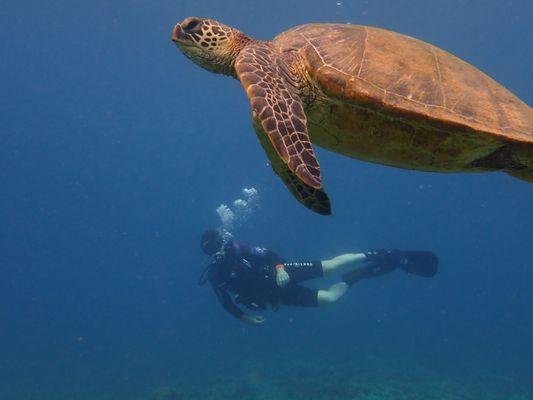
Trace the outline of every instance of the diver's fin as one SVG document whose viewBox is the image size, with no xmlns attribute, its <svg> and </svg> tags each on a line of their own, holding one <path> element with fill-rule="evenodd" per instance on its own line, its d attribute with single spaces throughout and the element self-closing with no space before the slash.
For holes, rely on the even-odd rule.
<svg viewBox="0 0 533 400">
<path fill-rule="evenodd" d="M 370 265 L 346 272 L 342 276 L 342 280 L 350 286 L 362 279 L 377 277 L 388 273 L 398 268 L 415 275 L 423 277 L 432 277 L 438 272 L 438 257 L 433 252 L 425 251 L 405 251 L 380 249 L 365 252 L 366 260 Z"/>
<path fill-rule="evenodd" d="M 404 252 L 400 252 L 401 259 L 400 260 L 400 268 L 409 273 L 423 277 L 434 277 L 438 271 L 438 258 L 435 253 L 427 251 L 406 251 Z"/>
<path fill-rule="evenodd" d="M 428 251 L 410 251 L 388 250 L 371 250 L 373 251 L 366 252 L 365 255 L 368 261 L 382 267 L 398 267 L 409 273 L 424 277 L 432 277 L 438 272 L 438 258 L 435 253 Z"/>
</svg>

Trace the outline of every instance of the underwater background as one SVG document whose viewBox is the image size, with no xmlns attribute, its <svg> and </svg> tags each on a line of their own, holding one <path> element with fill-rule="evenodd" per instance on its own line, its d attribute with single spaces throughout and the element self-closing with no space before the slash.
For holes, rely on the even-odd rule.
<svg viewBox="0 0 533 400">
<path fill-rule="evenodd" d="M 180 54 L 169 38 L 175 23 L 190 15 L 215 18 L 257 38 L 269 39 L 295 25 L 313 22 L 338 22 L 377 26 L 417 37 L 451 52 L 478 67 L 529 104 L 533 104 L 533 4 L 529 1 L 426 1 L 418 0 L 334 1 L 180 1 L 2 1 L 0 5 L 0 371 L 0 400 L 127 399 L 533 399 L 533 185 L 501 173 L 469 174 L 440 174 L 409 171 L 361 162 L 317 149 L 326 189 L 332 200 L 333 216 L 325 217 L 312 213 L 296 202 L 271 170 L 251 126 L 249 103 L 238 81 L 203 71 Z M 277 313 L 265 312 L 266 323 L 259 328 L 249 327 L 225 313 L 209 287 L 196 284 L 207 258 L 199 250 L 199 236 L 204 229 L 221 224 L 214 209 L 239 197 L 244 186 L 258 189 L 261 208 L 233 233 L 238 240 L 268 247 L 289 259 L 325 259 L 341 253 L 380 248 L 428 249 L 440 254 L 440 273 L 431 281 L 399 273 L 359 283 L 333 308 L 314 310 L 284 307 Z"/>
</svg>

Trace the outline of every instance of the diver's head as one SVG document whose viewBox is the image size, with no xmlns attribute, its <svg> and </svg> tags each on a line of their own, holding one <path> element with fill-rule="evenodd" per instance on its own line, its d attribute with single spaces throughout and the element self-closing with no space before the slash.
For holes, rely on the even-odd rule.
<svg viewBox="0 0 533 400">
<path fill-rule="evenodd" d="M 216 253 L 222 249 L 224 242 L 222 235 L 218 231 L 214 229 L 209 229 L 204 232 L 201 237 L 200 245 L 204 253 L 210 256 L 214 255 Z"/>
</svg>

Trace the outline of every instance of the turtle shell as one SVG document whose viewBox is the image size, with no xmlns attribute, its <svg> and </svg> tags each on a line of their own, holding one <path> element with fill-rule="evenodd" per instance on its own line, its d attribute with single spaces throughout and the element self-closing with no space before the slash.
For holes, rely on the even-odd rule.
<svg viewBox="0 0 533 400">
<path fill-rule="evenodd" d="M 506 89 L 474 67 L 445 51 L 422 41 L 400 34 L 372 27 L 335 24 L 310 24 L 294 28 L 276 37 L 272 42 L 282 54 L 288 52 L 301 61 L 313 88 L 304 102 L 310 136 L 313 143 L 338 153 L 363 160 L 408 169 L 442 172 L 474 172 L 502 170 L 518 178 L 533 182 L 533 110 Z"/>
<path fill-rule="evenodd" d="M 326 96 L 339 100 L 383 109 L 401 116 L 431 120 L 446 125 L 454 125 L 463 129 L 487 134 L 522 143 L 533 143 L 533 112 L 531 108 L 502 86 L 470 64 L 439 48 L 408 36 L 373 27 L 337 24 L 308 24 L 291 29 L 276 37 L 273 42 L 282 51 L 298 50 L 303 57 L 308 72 Z"/>
</svg>

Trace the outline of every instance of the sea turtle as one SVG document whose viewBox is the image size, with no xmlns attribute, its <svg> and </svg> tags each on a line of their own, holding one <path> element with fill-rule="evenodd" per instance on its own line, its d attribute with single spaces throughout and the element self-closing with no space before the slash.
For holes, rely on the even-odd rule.
<svg viewBox="0 0 533 400">
<path fill-rule="evenodd" d="M 375 27 L 322 23 L 298 26 L 280 34 L 271 41 L 256 40 L 235 29 L 211 19 L 190 17 L 174 26 L 172 39 L 183 53 L 198 65 L 212 72 L 232 76 L 241 82 L 251 102 L 254 128 L 274 170 L 297 199 L 307 207 L 321 214 L 331 214 L 330 202 L 322 186 L 319 164 L 311 143 L 350 157 L 407 169 L 444 172 L 469 172 L 499 170 L 533 183 L 533 112 L 531 108 L 506 89 L 471 65 L 443 50 L 414 38 Z"/>
</svg>

